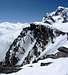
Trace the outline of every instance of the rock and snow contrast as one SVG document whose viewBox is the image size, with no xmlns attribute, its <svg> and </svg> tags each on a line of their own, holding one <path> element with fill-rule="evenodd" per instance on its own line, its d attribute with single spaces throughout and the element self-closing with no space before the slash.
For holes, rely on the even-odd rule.
<svg viewBox="0 0 68 75">
<path fill-rule="evenodd" d="M 27 65 L 23 66 L 21 70 L 15 73 L 7 74 L 0 74 L 3 75 L 68 75 L 68 58 L 64 58 L 54 59 L 49 59 L 51 58 L 48 59 L 39 61 L 38 63 L 32 64 Z M 51 64 L 50 65 L 50 63 L 51 63 Z"/>
<path fill-rule="evenodd" d="M 42 21 L 40 22 L 34 22 L 30 24 L 19 24 L 21 23 L 15 24 L 11 24 L 10 26 L 10 23 L 5 23 L 9 25 L 8 26 L 3 24 L 2 22 L 1 24 L 1 28 L 0 26 L 1 32 L 2 32 L 0 36 L 4 38 L 1 38 L 4 40 L 6 38 L 5 42 L 3 42 L 3 46 L 1 43 L 0 48 L 2 50 L 3 56 L 1 56 L 0 61 L 1 59 L 0 67 L 1 65 L 0 71 L 1 75 L 7 75 L 5 74 L 14 75 L 51 75 L 49 74 L 54 75 L 68 75 L 68 8 L 63 7 L 59 6 L 56 11 L 54 11 L 51 13 L 50 13 L 43 17 Z M 1 42 L 2 44 L 2 39 Z M 3 30 L 4 28 L 4 32 Z"/>
<path fill-rule="evenodd" d="M 15 38 L 17 38 L 17 37 L 20 33 L 22 30 L 22 28 L 24 28 L 28 26 L 29 26 L 29 24 L 25 24 L 17 23 L 16 24 L 7 22 L 2 22 L 4 23 L 0 23 L 0 51 L 1 49 L 0 54 L 0 61 L 4 60 L 6 52 L 8 51 L 10 45 L 11 45 Z"/>
</svg>

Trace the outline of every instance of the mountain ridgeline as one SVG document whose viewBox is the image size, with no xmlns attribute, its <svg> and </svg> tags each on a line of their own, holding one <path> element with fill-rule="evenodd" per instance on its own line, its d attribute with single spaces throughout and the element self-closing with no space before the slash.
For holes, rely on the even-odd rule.
<svg viewBox="0 0 68 75">
<path fill-rule="evenodd" d="M 45 50 L 45 46 L 46 46 L 49 40 L 49 36 L 48 33 L 47 28 L 41 25 L 37 25 L 31 24 L 30 27 L 24 28 L 20 34 L 14 41 L 10 47 L 7 53 L 6 52 L 5 62 L 8 66 L 8 64 L 13 65 L 17 64 L 17 62 L 19 62 L 23 57 L 22 64 L 25 65 L 23 64 L 28 64 L 33 61 L 35 61 L 33 60 L 39 56 L 41 52 Z"/>
<path fill-rule="evenodd" d="M 62 43 L 63 42 L 58 42 L 57 45 L 56 46 L 56 41 L 54 41 L 58 39 L 56 38 L 66 38 L 67 41 L 68 32 L 66 32 L 60 29 L 58 29 L 52 26 L 56 23 L 67 24 L 68 22 L 68 9 L 63 7 L 57 7 L 59 8 L 55 11 L 43 17 L 43 18 L 42 22 L 35 22 L 30 24 L 30 26 L 23 28 L 23 29 L 20 34 L 13 42 L 10 46 L 9 49 L 6 54 L 4 64 L 7 65 L 12 66 L 19 65 L 23 65 L 33 63 L 38 61 L 42 59 L 51 58 L 49 57 L 53 58 L 66 57 L 68 56 L 68 48 L 66 48 L 59 44 L 58 43 Z M 52 50 L 54 51 L 57 50 L 57 52 L 53 54 L 49 54 L 48 51 L 49 50 L 49 51 Z M 54 47 L 52 48 L 48 48 L 51 46 L 49 45 L 53 45 L 50 47 Z M 63 40 L 64 42 L 64 39 Z"/>
</svg>

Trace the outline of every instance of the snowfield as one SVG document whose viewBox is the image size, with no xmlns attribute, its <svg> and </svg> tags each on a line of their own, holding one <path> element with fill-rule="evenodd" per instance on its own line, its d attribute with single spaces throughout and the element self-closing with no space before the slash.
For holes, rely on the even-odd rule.
<svg viewBox="0 0 68 75">
<path fill-rule="evenodd" d="M 35 64 L 31 64 L 23 66 L 21 70 L 19 72 L 8 74 L 0 74 L 1 75 L 68 75 L 68 58 L 62 58 L 56 59 L 52 59 L 48 58 L 50 59 L 41 60 L 37 63 Z M 53 62 L 47 66 L 40 66 L 41 63 L 48 63 L 49 62 Z"/>
</svg>

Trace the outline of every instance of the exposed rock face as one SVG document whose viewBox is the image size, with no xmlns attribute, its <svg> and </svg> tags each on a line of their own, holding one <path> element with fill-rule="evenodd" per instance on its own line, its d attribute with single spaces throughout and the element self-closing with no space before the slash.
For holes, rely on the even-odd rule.
<svg viewBox="0 0 68 75">
<path fill-rule="evenodd" d="M 23 29 L 19 36 L 16 38 L 10 47 L 7 53 L 6 54 L 5 61 L 6 65 L 10 64 L 8 65 L 13 65 L 18 64 L 16 63 L 22 59 L 23 56 L 24 58 L 24 59 L 22 63 L 23 65 L 26 64 L 30 63 L 31 62 L 40 55 L 40 54 L 45 48 L 45 47 L 47 44 L 49 40 L 48 32 L 47 31 L 46 27 L 45 27 L 41 25 L 35 25 L 31 24 L 31 26 Z M 31 48 L 32 43 L 33 45 L 31 49 L 30 50 L 29 45 Z M 35 39 L 36 41 L 34 44 Z M 26 52 L 27 55 L 25 55 Z M 29 52 L 28 50 L 29 48 Z"/>
<path fill-rule="evenodd" d="M 12 65 L 10 66 L 17 65 L 23 65 L 36 62 L 41 59 L 48 58 L 52 58 L 67 57 L 68 56 L 67 52 L 67 48 L 64 48 L 64 47 L 57 49 L 62 52 L 59 52 L 55 54 L 49 55 L 45 55 L 44 53 L 43 57 L 41 57 L 38 59 L 37 59 L 44 50 L 46 50 L 46 48 L 48 44 L 48 42 L 54 43 L 54 41 L 53 40 L 57 37 L 61 35 L 65 35 L 66 34 L 62 32 L 57 30 L 54 31 L 53 29 L 47 28 L 45 26 L 41 25 L 36 25 L 32 23 L 30 26 L 31 27 L 24 28 L 20 34 L 14 41 L 11 45 L 7 53 L 6 54 L 5 61 L 5 65 Z"/>
<path fill-rule="evenodd" d="M 0 65 L 0 73 L 4 73 L 7 74 L 19 71 L 20 70 L 22 69 L 20 67 L 8 66 L 4 66 Z"/>
<path fill-rule="evenodd" d="M 56 23 L 59 24 L 56 22 L 61 22 L 63 25 L 63 23 L 67 23 L 68 21 L 68 9 L 66 9 L 62 7 L 60 8 L 59 8 L 53 13 L 51 13 L 47 15 L 43 18 L 43 22 L 40 22 L 40 24 L 38 23 L 34 23 L 30 24 L 30 26 L 23 29 L 20 34 L 14 41 L 11 45 L 7 53 L 6 52 L 5 60 L 4 64 L 7 65 L 12 65 L 10 66 L 17 65 L 23 65 L 31 63 L 36 62 L 41 59 L 47 58 L 51 58 L 49 57 L 54 58 L 64 57 L 68 56 L 67 52 L 68 54 L 68 52 L 66 48 L 61 48 L 57 49 L 58 47 L 58 45 L 56 49 L 60 51 L 55 54 L 50 55 L 46 54 L 46 49 L 47 50 L 46 48 L 48 47 L 49 43 L 52 44 L 52 47 L 54 43 L 57 38 L 57 37 L 61 37 L 62 38 L 60 35 L 64 36 L 66 34 L 67 36 L 67 33 L 66 33 L 62 30 L 57 29 L 52 27 L 52 25 Z M 42 57 L 39 55 L 43 54 Z M 43 53 L 44 51 L 45 53 Z"/>
<path fill-rule="evenodd" d="M 55 59 L 63 57 L 68 57 L 68 8 L 61 7 L 57 7 L 59 8 L 55 11 L 43 17 L 43 18 L 42 22 L 36 22 L 32 23 L 27 27 L 23 28 L 23 29 L 19 35 L 13 42 L 10 46 L 5 56 L 5 60 L 4 62 L 0 62 L 0 73 L 11 73 L 19 71 L 21 69 L 20 66 L 22 66 L 26 64 L 35 63 L 36 63 L 40 60 L 46 59 L 49 58 Z M 52 63 L 54 62 L 42 62 L 41 61 L 40 66 L 47 66 Z M 33 65 L 28 66 L 31 67 L 33 67 Z"/>
<path fill-rule="evenodd" d="M 68 22 L 68 8 L 60 7 L 59 7 L 56 9 L 57 10 L 43 17 L 42 21 L 45 23 L 51 24 L 51 25 L 57 21 L 59 22 L 60 20 L 63 24 L 64 23 Z"/>
</svg>

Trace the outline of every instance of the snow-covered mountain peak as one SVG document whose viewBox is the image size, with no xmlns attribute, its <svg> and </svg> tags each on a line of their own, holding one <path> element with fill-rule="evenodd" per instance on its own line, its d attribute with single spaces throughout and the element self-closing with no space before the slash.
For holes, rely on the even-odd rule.
<svg viewBox="0 0 68 75">
<path fill-rule="evenodd" d="M 28 67 L 28 66 L 32 68 L 33 66 L 34 65 L 35 65 L 35 70 L 41 63 L 41 66 L 44 66 L 44 68 L 50 64 L 53 63 L 54 60 L 58 61 L 59 63 L 60 59 L 59 61 L 55 59 L 63 57 L 68 57 L 68 12 L 68 8 L 63 7 L 59 6 L 56 10 L 50 13 L 43 17 L 43 20 L 40 22 L 34 22 L 30 24 L 27 24 L 27 23 L 23 25 L 19 23 L 17 23 L 17 25 L 12 23 L 11 27 L 10 25 L 9 27 L 10 23 L 6 22 L 5 24 L 7 25 L 6 27 L 3 22 L 1 25 L 1 28 L 3 28 L 2 30 L 5 28 L 9 33 L 10 29 L 13 29 L 14 33 L 13 35 L 15 35 L 16 37 L 5 54 L 5 59 L 2 63 L 1 61 L 1 65 L 6 66 L 13 67 L 13 66 L 15 67 L 14 70 L 13 70 L 14 72 L 16 67 L 16 71 L 17 69 L 17 65 L 18 67 L 20 66 L 24 66 L 25 68 Z M 68 58 L 65 61 L 68 62 Z M 63 59 L 60 61 L 64 61 L 65 60 Z M 7 37 L 5 38 L 9 37 L 7 33 Z M 51 59 L 46 59 L 48 58 L 53 58 Z M 26 64 L 30 64 L 31 65 L 26 65 Z M 8 70 L 9 72 L 12 70 Z M 46 70 L 49 72 L 51 71 Z M 17 33 L 17 37 L 16 34 L 16 32 Z M 39 67 L 39 68 L 43 69 L 40 67 Z M 25 69 L 23 70 L 27 71 Z M 21 27 L 24 26 L 23 28 Z M 9 34 L 11 35 L 10 32 Z M 9 41 L 8 38 L 7 40 Z M 34 63 L 35 63 L 37 64 L 33 64 Z M 15 28 L 15 32 L 14 30 Z M 18 30 L 18 32 L 16 31 Z M 42 64 L 41 62 L 42 60 Z M 46 62 L 47 60 L 47 64 Z M 7 27 L 9 28 L 6 28 Z M 20 33 L 19 31 L 20 30 Z M 19 32 L 19 35 L 18 33 Z"/>
<path fill-rule="evenodd" d="M 60 9 L 58 10 L 63 9 L 67 9 L 68 11 L 68 8 L 66 7 L 60 6 L 59 5 L 57 9 Z"/>
<path fill-rule="evenodd" d="M 65 44 L 67 45 L 67 42 L 66 44 L 68 34 L 67 35 L 68 31 L 68 18 L 67 20 L 68 16 L 67 14 L 68 10 L 67 12 L 68 9 L 63 7 L 58 7 L 56 11 L 54 11 L 51 13 L 47 15 L 43 18 L 43 21 L 39 22 L 34 22 L 29 25 L 27 24 L 23 25 L 24 27 L 21 32 L 13 42 L 10 46 L 7 52 L 6 51 L 5 60 L 5 64 L 8 65 L 8 64 L 11 65 L 23 65 L 35 62 L 35 60 L 38 61 L 40 59 L 47 58 L 45 57 L 49 54 L 54 54 L 58 52 L 58 50 L 57 49 L 62 46 L 66 46 L 64 45 L 63 44 Z M 13 24 L 12 25 L 11 27 L 16 26 L 15 28 L 17 29 L 21 27 L 20 26 L 23 24 L 17 23 L 17 25 Z M 9 28 L 9 25 L 11 23 L 5 23 L 6 24 L 7 24 Z M 62 44 L 60 44 L 59 45 L 60 41 Z M 4 23 L 2 25 L 4 26 Z"/>
<path fill-rule="evenodd" d="M 68 8 L 63 7 L 59 6 L 56 10 L 50 13 L 43 17 L 42 22 L 43 22 L 47 23 L 52 24 L 58 21 L 63 23 L 68 22 Z"/>
</svg>

